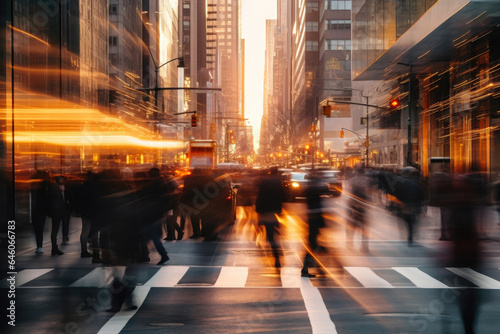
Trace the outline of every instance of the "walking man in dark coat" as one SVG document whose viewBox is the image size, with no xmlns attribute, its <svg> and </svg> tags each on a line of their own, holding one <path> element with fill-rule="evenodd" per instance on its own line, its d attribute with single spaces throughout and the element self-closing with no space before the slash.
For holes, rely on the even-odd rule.
<svg viewBox="0 0 500 334">
<path fill-rule="evenodd" d="M 281 178 L 279 175 L 277 167 L 272 167 L 269 171 L 268 176 L 262 178 L 258 187 L 255 209 L 259 216 L 259 225 L 265 225 L 267 239 L 272 248 L 274 259 L 275 257 L 275 267 L 277 268 L 281 267 L 278 249 L 278 242 L 273 238 L 279 227 L 279 223 L 277 219 L 276 215 L 281 213 L 282 209 L 282 205 L 285 198 L 285 193 L 281 183 Z"/>
</svg>

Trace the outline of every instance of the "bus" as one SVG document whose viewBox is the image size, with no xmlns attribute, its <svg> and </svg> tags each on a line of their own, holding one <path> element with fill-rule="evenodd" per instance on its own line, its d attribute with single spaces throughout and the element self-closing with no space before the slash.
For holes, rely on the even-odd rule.
<svg viewBox="0 0 500 334">
<path fill-rule="evenodd" d="M 191 168 L 207 168 L 212 169 L 216 167 L 217 163 L 217 145 L 215 140 L 191 140 L 189 143 L 189 150 L 187 155 L 188 161 L 188 166 Z"/>
</svg>

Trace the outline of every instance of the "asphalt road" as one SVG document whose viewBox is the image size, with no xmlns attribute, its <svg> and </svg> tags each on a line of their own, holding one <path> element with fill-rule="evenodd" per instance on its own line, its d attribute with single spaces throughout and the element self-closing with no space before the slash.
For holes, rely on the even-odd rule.
<svg viewBox="0 0 500 334">
<path fill-rule="evenodd" d="M 281 218 L 280 236 L 282 268 L 274 268 L 274 261 L 253 213 L 240 207 L 236 224 L 226 229 L 217 243 L 188 239 L 189 230 L 182 241 L 164 242 L 171 259 L 163 266 L 154 265 L 160 258 L 152 247 L 151 262 L 115 268 L 92 264 L 90 259 L 80 259 L 77 223 L 62 256 L 50 256 L 47 249 L 43 255 L 32 254 L 33 249 L 17 256 L 15 327 L 9 326 L 4 315 L 1 333 L 306 333 L 464 333 L 459 307 L 460 300 L 477 311 L 476 333 L 500 333 L 500 321 L 498 317 L 500 285 L 500 243 L 491 240 L 497 237 L 498 223 L 490 213 L 486 215 L 483 229 L 487 237 L 482 243 L 485 259 L 481 268 L 456 268 L 449 265 L 450 243 L 439 241 L 438 211 L 431 208 L 422 217 L 415 247 L 408 247 L 405 241 L 405 232 L 398 219 L 385 211 L 383 203 L 377 202 L 369 207 L 370 235 L 369 253 L 363 252 L 357 239 L 352 248 L 347 248 L 345 242 L 345 199 L 325 199 L 327 223 L 319 238 L 324 250 L 317 255 L 321 268 L 311 268 L 314 278 L 300 278 L 307 228 L 304 202 L 288 203 Z M 117 313 L 106 312 L 110 305 L 111 292 L 109 288 L 114 273 L 123 278 L 127 285 L 134 288 L 131 303 L 138 308 L 131 311 L 126 305 Z M 8 282 L 3 278 L 1 294 L 6 296 L 9 290 Z"/>
</svg>

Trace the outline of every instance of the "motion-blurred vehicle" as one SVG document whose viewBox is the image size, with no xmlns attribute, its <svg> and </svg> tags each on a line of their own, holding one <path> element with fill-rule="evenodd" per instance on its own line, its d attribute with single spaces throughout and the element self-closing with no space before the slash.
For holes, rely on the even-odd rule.
<svg viewBox="0 0 500 334">
<path fill-rule="evenodd" d="M 312 172 L 310 171 L 301 171 L 299 172 L 292 172 L 283 174 L 284 176 L 284 185 L 287 195 L 288 201 L 293 201 L 300 197 L 306 197 L 306 190 L 310 183 Z M 314 173 L 320 183 L 324 183 L 325 195 L 336 197 L 340 196 L 342 192 L 342 181 L 340 177 L 340 171 L 334 170 L 315 170 Z"/>
<path fill-rule="evenodd" d="M 305 192 L 309 181 L 307 172 L 291 172 L 283 174 L 283 185 L 289 201 L 294 201 L 298 197 L 305 197 Z"/>
<path fill-rule="evenodd" d="M 335 170 L 319 170 L 315 172 L 321 176 L 319 177 L 327 183 L 327 185 L 329 194 L 335 197 L 341 196 L 343 187 L 342 180 L 340 176 L 341 171 Z"/>
</svg>

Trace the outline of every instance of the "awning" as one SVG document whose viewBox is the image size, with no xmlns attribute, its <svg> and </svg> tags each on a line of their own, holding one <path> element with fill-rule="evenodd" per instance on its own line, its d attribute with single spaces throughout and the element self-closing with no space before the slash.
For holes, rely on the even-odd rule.
<svg viewBox="0 0 500 334">
<path fill-rule="evenodd" d="M 416 68 L 427 67 L 432 63 L 449 61 L 452 54 L 460 44 L 486 33 L 500 23 L 500 0 L 440 0 L 431 8 L 385 52 L 359 75 L 354 79 L 355 81 L 378 80 L 387 74 L 398 75 L 408 72 L 408 66 L 398 65 L 398 63 L 411 64 Z"/>
</svg>

